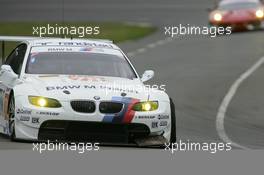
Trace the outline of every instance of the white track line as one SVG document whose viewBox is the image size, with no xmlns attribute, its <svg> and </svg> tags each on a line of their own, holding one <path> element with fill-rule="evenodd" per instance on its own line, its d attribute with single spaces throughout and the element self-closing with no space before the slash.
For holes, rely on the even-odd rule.
<svg viewBox="0 0 264 175">
<path fill-rule="evenodd" d="M 264 57 L 262 57 L 250 68 L 245 72 L 234 82 L 226 95 L 223 100 L 218 110 L 218 112 L 216 118 L 216 129 L 219 136 L 224 142 L 233 144 L 232 145 L 232 146 L 244 149 L 249 149 L 249 148 L 238 144 L 231 140 L 228 136 L 225 131 L 224 122 L 225 117 L 227 110 L 228 107 L 233 98 L 241 84 L 249 77 L 260 67 L 261 67 L 264 62 Z"/>
<path fill-rule="evenodd" d="M 150 43 L 152 44 L 148 44 L 147 47 L 151 49 L 156 47 L 157 46 L 156 43 Z"/>
<path fill-rule="evenodd" d="M 150 49 L 152 49 L 158 46 L 160 46 L 168 43 L 172 41 L 173 41 L 173 39 L 169 37 L 166 38 L 161 40 L 159 40 L 153 43 L 148 44 L 146 47 L 143 47 L 136 50 L 137 51 L 128 52 L 127 55 L 131 57 L 137 55 L 137 54 L 141 54 L 148 51 Z"/>
<path fill-rule="evenodd" d="M 141 48 L 137 50 L 137 53 L 142 53 L 146 52 L 147 49 L 145 48 Z"/>
</svg>

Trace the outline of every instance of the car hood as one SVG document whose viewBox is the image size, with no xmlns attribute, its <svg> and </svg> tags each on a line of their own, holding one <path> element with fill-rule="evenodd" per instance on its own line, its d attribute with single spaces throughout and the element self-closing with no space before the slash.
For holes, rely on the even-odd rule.
<svg viewBox="0 0 264 175">
<path fill-rule="evenodd" d="M 255 20 L 256 18 L 255 13 L 257 9 L 242 9 L 240 10 L 234 10 L 226 11 L 223 16 L 223 22 L 243 22 L 249 20 L 249 21 L 251 20 Z"/>
<path fill-rule="evenodd" d="M 28 75 L 23 78 L 24 83 L 34 89 L 37 94 L 31 94 L 34 95 L 44 96 L 46 97 L 58 99 L 64 101 L 68 101 L 74 99 L 92 99 L 98 98 L 101 100 L 110 100 L 114 97 L 120 97 L 124 96 L 134 98 L 141 100 L 147 100 L 149 95 L 148 91 L 144 91 L 143 88 L 145 87 L 143 83 L 138 79 L 133 80 L 122 78 L 111 77 L 89 76 L 65 75 Z"/>
</svg>

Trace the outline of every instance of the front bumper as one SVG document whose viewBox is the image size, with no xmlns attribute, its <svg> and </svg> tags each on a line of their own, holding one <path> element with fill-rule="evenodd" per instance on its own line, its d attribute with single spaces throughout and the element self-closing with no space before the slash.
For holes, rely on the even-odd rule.
<svg viewBox="0 0 264 175">
<path fill-rule="evenodd" d="M 99 111 L 89 114 L 75 112 L 71 107 L 69 102 L 62 102 L 62 108 L 44 108 L 36 107 L 30 104 L 22 96 L 16 99 L 16 108 L 15 123 L 16 137 L 23 140 L 44 141 L 50 140 L 53 141 L 84 141 L 104 143 L 127 144 L 135 144 L 139 145 L 142 144 L 142 140 L 144 140 L 158 136 L 159 140 L 166 141 L 170 141 L 170 106 L 168 102 L 159 102 L 159 110 L 148 112 L 135 112 L 133 119 L 130 123 L 115 123 L 104 121 L 105 114 L 101 114 Z M 150 142 L 146 142 L 146 145 L 151 145 Z M 155 143 L 152 140 L 151 143 Z"/>
<path fill-rule="evenodd" d="M 248 30 L 252 30 L 259 29 L 263 28 L 264 24 L 264 20 L 261 20 L 257 19 L 255 20 L 248 21 L 234 22 L 210 22 L 210 25 L 218 27 L 232 27 L 232 31 Z"/>
<path fill-rule="evenodd" d="M 150 130 L 146 125 L 142 124 L 137 124 L 133 123 L 129 124 L 118 124 L 98 122 L 73 121 L 60 120 L 49 120 L 42 123 L 39 130 L 38 136 L 38 140 L 43 141 L 49 140 L 52 141 L 66 141 L 82 142 L 84 141 L 104 143 L 131 143 L 135 140 L 141 138 L 148 137 L 150 134 Z"/>
</svg>

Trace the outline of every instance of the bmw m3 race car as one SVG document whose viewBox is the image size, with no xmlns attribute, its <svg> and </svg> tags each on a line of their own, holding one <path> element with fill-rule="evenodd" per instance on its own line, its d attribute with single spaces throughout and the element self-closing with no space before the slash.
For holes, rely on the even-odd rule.
<svg viewBox="0 0 264 175">
<path fill-rule="evenodd" d="M 50 141 L 87 141 L 109 144 L 123 144 L 143 146 L 155 146 L 176 141 L 176 127 L 174 103 L 163 90 L 147 87 L 143 83 L 152 78 L 154 74 L 152 70 L 147 71 L 140 77 L 127 57 L 116 45 L 109 41 L 101 40 L 61 39 L 21 37 L 10 37 L 0 36 L 0 41 L 18 41 L 22 42 L 10 54 L 2 65 L 0 72 L 0 132 L 10 136 L 11 140 Z"/>
<path fill-rule="evenodd" d="M 209 17 L 209 21 L 210 25 L 220 27 L 232 27 L 232 31 L 245 30 L 264 29 L 264 6 L 263 1 L 255 0 L 223 0 L 219 2 L 219 4 L 210 12 Z"/>
</svg>

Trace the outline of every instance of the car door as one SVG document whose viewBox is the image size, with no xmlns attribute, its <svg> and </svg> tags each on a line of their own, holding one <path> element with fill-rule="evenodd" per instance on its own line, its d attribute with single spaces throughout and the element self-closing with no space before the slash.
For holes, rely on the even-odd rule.
<svg viewBox="0 0 264 175">
<path fill-rule="evenodd" d="M 7 130 L 5 125 L 7 120 L 8 120 L 8 107 L 9 99 L 11 91 L 12 88 L 15 84 L 14 78 L 17 77 L 18 78 L 21 72 L 21 70 L 27 47 L 27 45 L 25 44 L 20 44 L 19 46 L 15 48 L 7 58 L 5 62 L 1 67 L 0 72 L 0 115 L 1 113 L 0 120 L 0 125 L 2 128 L 0 127 L 0 132 L 4 132 Z"/>
</svg>

